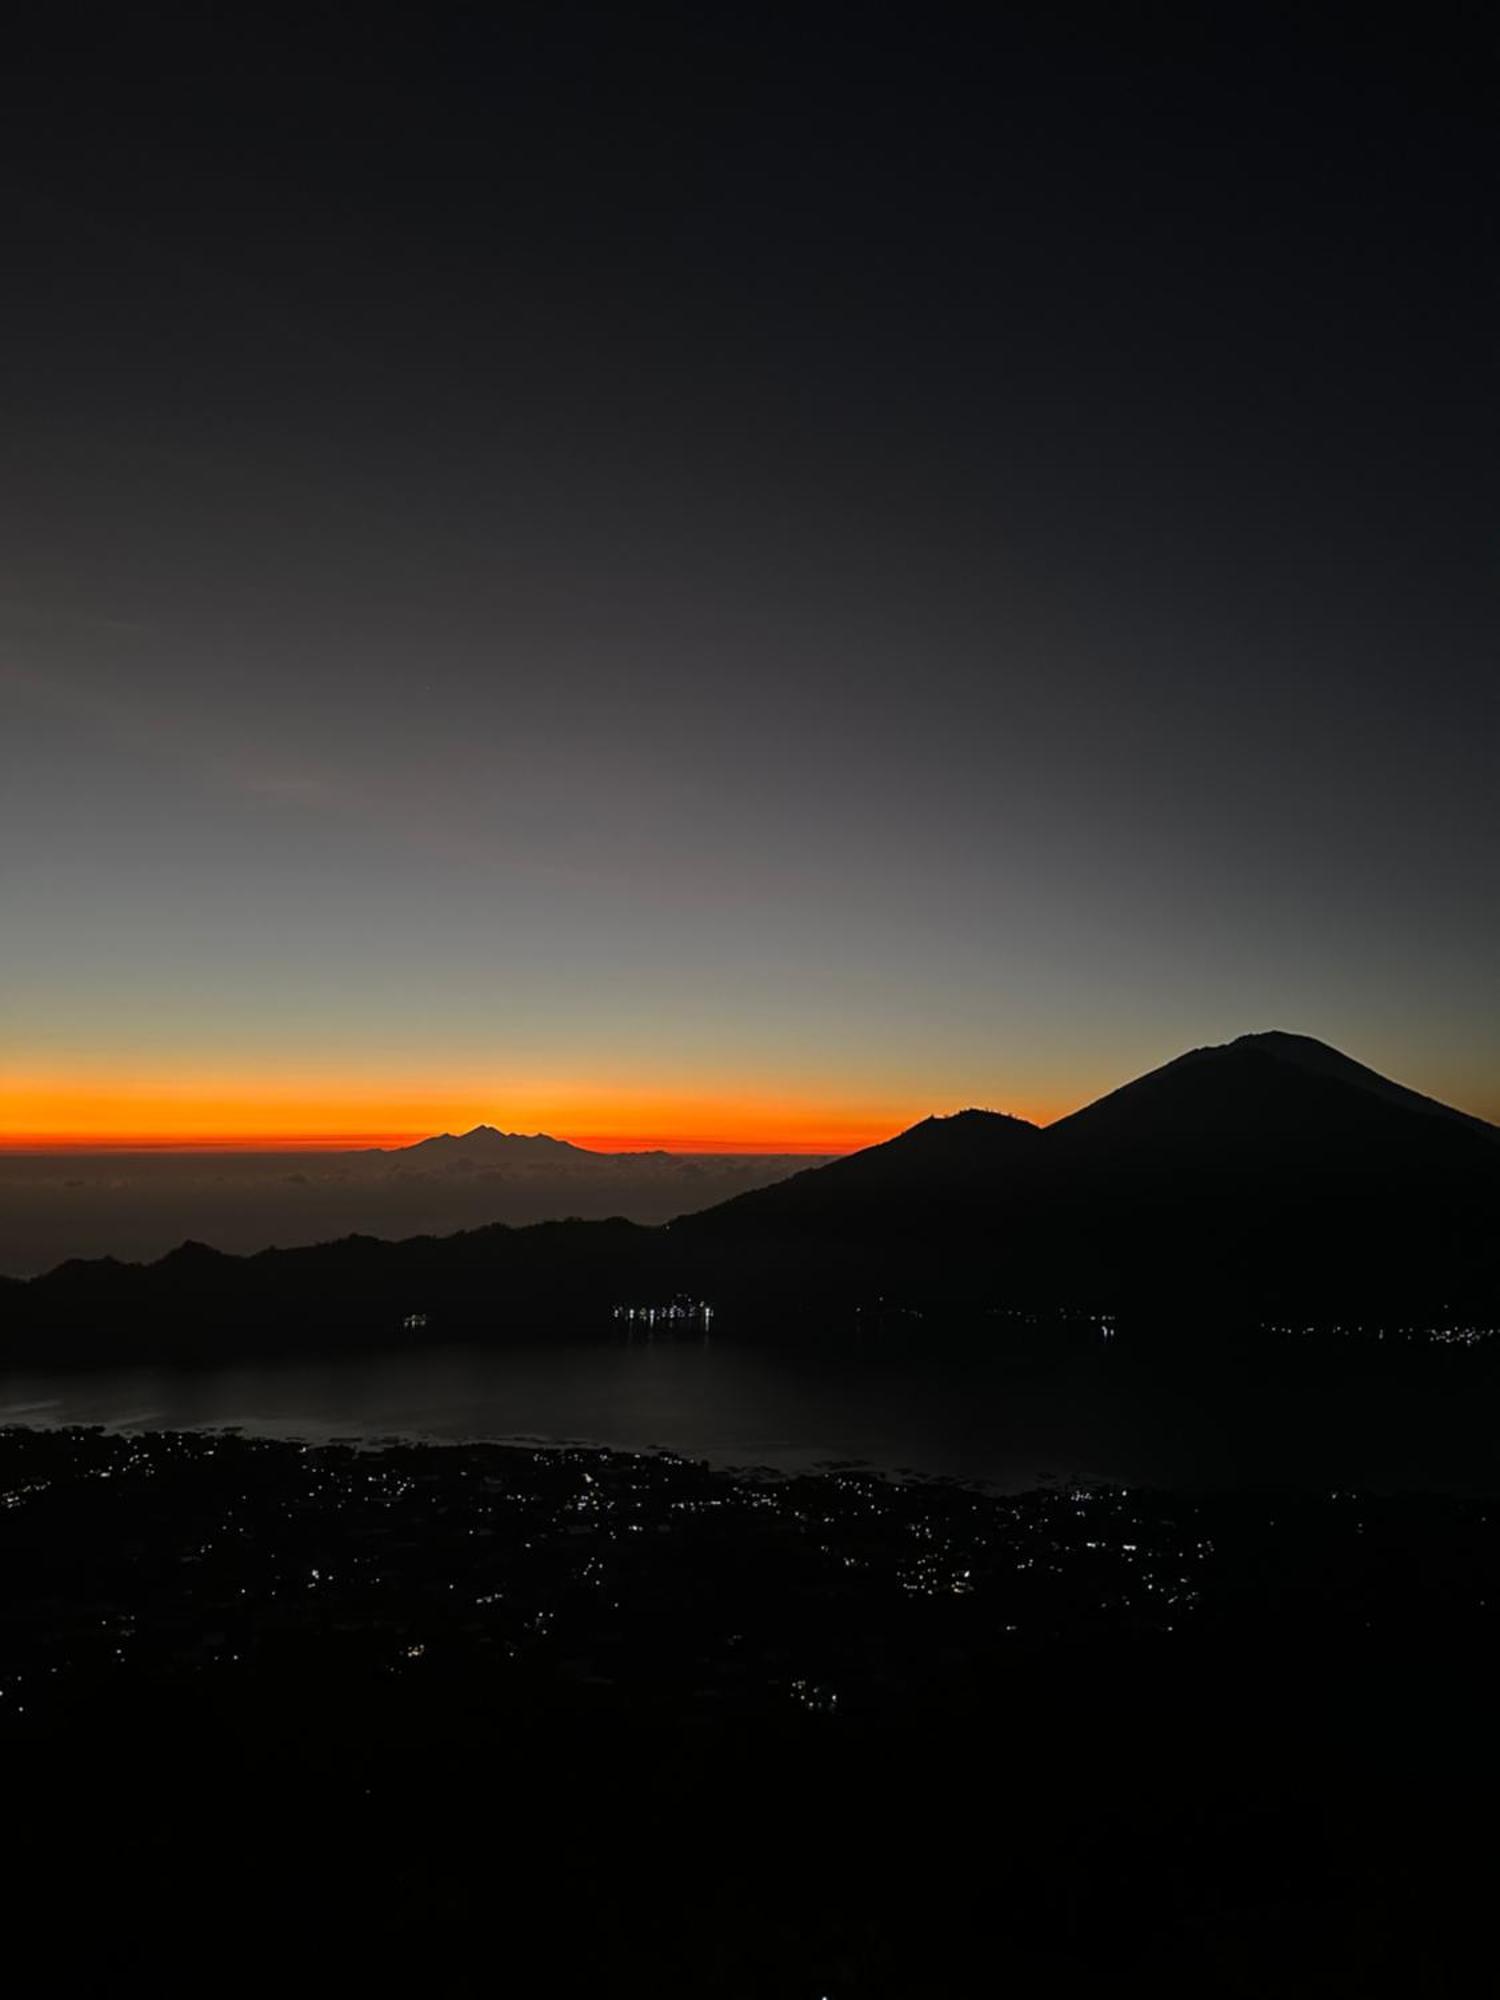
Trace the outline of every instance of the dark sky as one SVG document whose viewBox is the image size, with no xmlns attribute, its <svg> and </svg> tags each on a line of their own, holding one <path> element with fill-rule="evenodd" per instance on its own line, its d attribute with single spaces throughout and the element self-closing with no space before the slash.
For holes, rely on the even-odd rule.
<svg viewBox="0 0 1500 2000">
<path fill-rule="evenodd" d="M 0 464 L 0 1057 L 11 1132 L 412 1130 L 485 1118 L 591 1135 L 825 1141 L 968 1101 L 1053 1113 L 1186 1046 L 1272 1025 L 1318 1034 L 1418 1085 L 1500 1118 L 1494 41 L 1479 9 L 1469 34 L 1358 19 L 1325 36 L 1306 10 L 1081 13 L 578 8 L 289 16 L 118 13 L 109 35 L 54 7 L 22 20 L 0 79 L 5 296 Z"/>
</svg>

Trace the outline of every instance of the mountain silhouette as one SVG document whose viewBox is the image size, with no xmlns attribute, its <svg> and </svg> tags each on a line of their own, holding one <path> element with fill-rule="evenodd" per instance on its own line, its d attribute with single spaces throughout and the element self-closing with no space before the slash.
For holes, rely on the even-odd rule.
<svg viewBox="0 0 1500 2000">
<path fill-rule="evenodd" d="M 446 1165 L 464 1161 L 486 1166 L 505 1161 L 523 1161 L 556 1166 L 573 1161 L 588 1162 L 601 1156 L 543 1133 L 528 1135 L 505 1132 L 483 1123 L 460 1135 L 442 1133 L 401 1148 L 385 1149 L 385 1157 L 416 1164 Z"/>
<path fill-rule="evenodd" d="M 1000 1190 L 1033 1159 L 1041 1128 L 1006 1114 L 970 1108 L 947 1116 L 934 1116 L 884 1142 L 721 1203 L 680 1225 L 706 1232 L 743 1228 L 839 1228 L 877 1217 L 887 1226 L 903 1226 L 913 1217 L 937 1210 L 954 1216 L 992 1204 Z"/>
<path fill-rule="evenodd" d="M 50 1358 L 217 1352 L 216 1341 L 255 1349 L 395 1341 L 431 1325 L 450 1337 L 498 1339 L 551 1327 L 599 1333 L 616 1303 L 687 1292 L 714 1300 L 724 1322 L 762 1331 L 850 1327 L 868 1300 L 923 1301 L 923 1311 L 981 1314 L 992 1306 L 1072 1304 L 1161 1315 L 1211 1338 L 1216 1324 L 1301 1311 L 1389 1318 L 1448 1307 L 1500 1311 L 1500 1130 L 1423 1096 L 1306 1037 L 1270 1032 L 1190 1052 L 1044 1129 L 989 1110 L 929 1118 L 884 1143 L 658 1226 L 570 1221 L 386 1242 L 369 1236 L 238 1259 L 190 1242 L 152 1266 L 76 1261 L 29 1283 L 0 1289 L 0 1352 Z M 482 1129 L 428 1146 L 558 1145 Z"/>
<path fill-rule="evenodd" d="M 672 1225 L 680 1238 L 734 1257 L 739 1276 L 785 1273 L 800 1254 L 824 1251 L 824 1263 L 802 1273 L 810 1290 L 846 1283 L 855 1267 L 888 1289 L 975 1293 L 985 1284 L 1037 1301 L 1256 1302 L 1265 1307 L 1329 1301 L 1386 1303 L 1468 1295 L 1494 1266 L 1500 1203 L 1500 1130 L 1409 1090 L 1313 1039 L 1274 1031 L 1190 1052 L 1044 1129 L 981 1111 L 926 1121 L 879 1148 L 797 1176 Z"/>
<path fill-rule="evenodd" d="M 945 1117 L 930 1117 L 890 1140 L 683 1218 L 668 1226 L 685 1264 L 684 1284 L 701 1293 L 727 1288 L 761 1314 L 776 1309 L 776 1300 L 791 1297 L 809 1306 L 825 1300 L 831 1306 L 872 1285 L 905 1284 L 915 1272 L 956 1271 L 970 1263 L 975 1247 L 1001 1236 L 1005 1203 L 1023 1186 L 1042 1135 L 1036 1126 L 1004 1114 L 970 1108 Z"/>
<path fill-rule="evenodd" d="M 1066 1246 L 1093 1287 L 1140 1296 L 1221 1297 L 1227 1292 L 1289 1306 L 1299 1298 L 1374 1302 L 1457 1295 L 1472 1287 L 1493 1241 L 1500 1190 L 1500 1131 L 1414 1092 L 1310 1038 L 1272 1032 L 1189 1053 L 1047 1128 L 1045 1169 L 1035 1192 L 1051 1218 L 1069 1212 L 1075 1222 Z M 1054 1231 L 1047 1240 L 1058 1255 L 1065 1247 Z"/>
<path fill-rule="evenodd" d="M 1313 1038 L 1275 1031 L 1244 1036 L 1226 1045 L 1196 1049 L 1126 1085 L 1047 1128 L 1049 1143 L 1079 1157 L 1121 1149 L 1159 1156 L 1177 1149 L 1185 1157 L 1209 1151 L 1288 1166 L 1310 1155 L 1341 1158 L 1349 1142 L 1385 1141 L 1409 1157 L 1412 1150 L 1446 1157 L 1454 1128 L 1488 1144 L 1500 1141 L 1500 1130 L 1396 1083 Z"/>
</svg>

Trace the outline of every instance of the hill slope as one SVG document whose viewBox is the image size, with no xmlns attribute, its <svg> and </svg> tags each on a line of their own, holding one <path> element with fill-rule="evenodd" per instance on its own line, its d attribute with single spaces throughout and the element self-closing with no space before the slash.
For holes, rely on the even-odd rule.
<svg viewBox="0 0 1500 2000">
<path fill-rule="evenodd" d="M 889 1140 L 678 1220 L 679 1233 L 720 1234 L 744 1228 L 777 1228 L 797 1231 L 863 1229 L 876 1220 L 882 1227 L 907 1225 L 934 1212 L 968 1211 L 989 1204 L 1028 1167 L 1041 1136 L 1040 1128 L 1004 1114 L 971 1109 L 943 1117 L 930 1117 Z"/>
</svg>

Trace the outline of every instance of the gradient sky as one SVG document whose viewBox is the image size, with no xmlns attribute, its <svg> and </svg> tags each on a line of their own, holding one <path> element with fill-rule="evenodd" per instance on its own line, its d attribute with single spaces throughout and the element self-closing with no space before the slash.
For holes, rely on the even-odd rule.
<svg viewBox="0 0 1500 2000">
<path fill-rule="evenodd" d="M 1244 15 L 1162 35 L 1012 8 L 982 30 L 911 11 L 548 9 L 220 22 L 128 15 L 110 42 L 17 40 L 0 81 L 0 209 L 7 301 L 0 334 L 0 1139 L 393 1138 L 483 1121 L 603 1143 L 841 1147 L 969 1102 L 1051 1117 L 1187 1047 L 1270 1026 L 1316 1034 L 1411 1084 L 1500 1120 L 1494 49 Z"/>
</svg>

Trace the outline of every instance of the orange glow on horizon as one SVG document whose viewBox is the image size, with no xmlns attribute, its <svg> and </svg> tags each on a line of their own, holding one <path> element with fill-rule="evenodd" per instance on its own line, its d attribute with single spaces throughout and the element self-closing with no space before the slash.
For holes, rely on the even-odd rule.
<svg viewBox="0 0 1500 2000">
<path fill-rule="evenodd" d="M 600 1152 L 843 1154 L 887 1139 L 935 1111 L 960 1107 L 896 1099 L 875 1105 L 811 1101 L 789 1094 L 635 1089 L 577 1084 L 453 1090 L 420 1086 L 331 1084 L 267 1087 L 243 1078 L 188 1079 L 176 1076 L 149 1080 L 4 1079 L 0 1084 L 0 1152 L 177 1151 L 329 1151 L 404 1147 L 440 1133 L 461 1133 L 481 1124 L 523 1134 L 543 1133 Z M 1033 1108 L 1005 1107 L 1045 1123 Z"/>
</svg>

